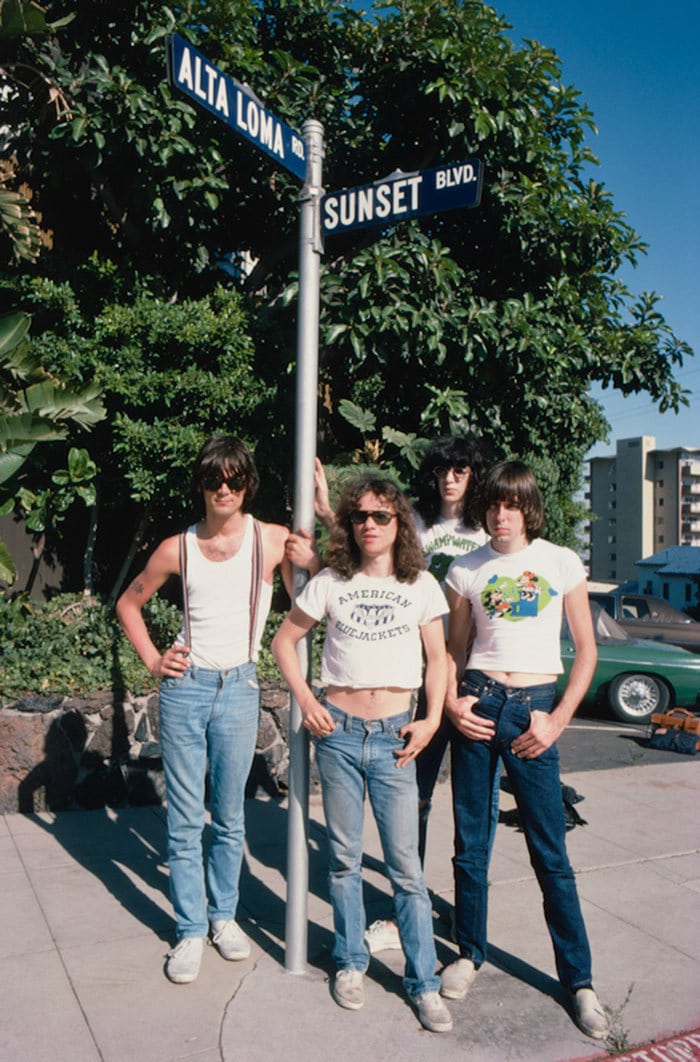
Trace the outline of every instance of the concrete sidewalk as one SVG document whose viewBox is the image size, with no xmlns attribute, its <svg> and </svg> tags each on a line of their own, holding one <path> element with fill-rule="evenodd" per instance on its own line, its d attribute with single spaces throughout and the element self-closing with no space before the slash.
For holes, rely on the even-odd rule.
<svg viewBox="0 0 700 1062">
<path fill-rule="evenodd" d="M 264 798 L 247 802 L 248 846 L 238 918 L 254 944 L 249 961 L 227 964 L 212 946 L 206 949 L 199 979 L 191 985 L 172 986 L 163 975 L 164 958 L 172 940 L 163 809 L 155 808 L 6 816 L 0 820 L 0 1058 L 20 1062 L 127 1062 L 191 1059 L 195 1062 L 348 1059 L 498 1062 L 559 1062 L 605 1056 L 605 1046 L 584 1037 L 572 1022 L 555 976 L 552 952 L 522 834 L 499 824 L 490 875 L 489 958 L 466 1001 L 450 1003 L 455 1030 L 438 1036 L 422 1030 L 401 989 L 402 954 L 394 950 L 373 958 L 367 976 L 365 1008 L 359 1012 L 342 1011 L 330 997 L 332 918 L 327 898 L 325 838 L 321 803 L 313 799 L 310 813 L 309 966 L 306 975 L 288 974 L 284 968 L 286 805 Z M 586 798 L 577 808 L 587 823 L 568 835 L 593 953 L 596 989 L 604 1002 L 619 1013 L 612 1029 L 620 1048 L 700 1028 L 700 827 L 700 764 L 669 753 L 664 764 L 565 774 L 562 779 Z M 449 786 L 439 785 L 429 832 L 426 877 L 434 896 L 436 940 L 441 964 L 456 956 L 447 930 L 451 885 L 452 826 Z M 376 832 L 368 814 L 365 842 L 367 920 L 387 915 L 390 903 Z"/>
</svg>

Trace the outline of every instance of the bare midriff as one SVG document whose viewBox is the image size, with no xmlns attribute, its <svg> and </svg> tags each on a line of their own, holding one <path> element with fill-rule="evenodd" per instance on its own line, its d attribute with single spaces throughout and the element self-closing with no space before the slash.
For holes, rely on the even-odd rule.
<svg viewBox="0 0 700 1062">
<path fill-rule="evenodd" d="M 338 708 L 352 715 L 367 719 L 376 719 L 389 717 L 406 711 L 411 707 L 412 690 L 394 687 L 360 688 L 329 686 L 326 692 L 327 699 Z"/>
<path fill-rule="evenodd" d="M 484 671 L 483 673 L 503 685 L 514 688 L 519 688 L 539 685 L 551 683 L 557 681 L 557 676 L 550 674 L 525 673 L 517 672 L 494 671 Z"/>
</svg>

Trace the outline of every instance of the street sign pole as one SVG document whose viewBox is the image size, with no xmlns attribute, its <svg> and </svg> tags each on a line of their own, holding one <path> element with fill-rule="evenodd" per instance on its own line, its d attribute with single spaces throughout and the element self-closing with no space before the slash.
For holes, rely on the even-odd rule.
<svg viewBox="0 0 700 1062">
<path fill-rule="evenodd" d="M 301 193 L 297 342 L 294 530 L 314 531 L 314 471 L 317 437 L 318 368 L 320 286 L 320 262 L 323 249 L 321 231 L 322 168 L 324 152 L 323 125 L 310 118 L 301 127 L 306 149 L 306 180 Z M 289 785 L 287 851 L 287 888 L 285 969 L 291 973 L 306 973 L 308 925 L 308 835 L 309 753 L 308 733 L 303 729 L 300 706 L 292 696 L 290 708 L 289 739 Z M 310 678 L 311 638 L 310 634 L 296 646 L 302 674 Z M 294 579 L 294 598 L 307 581 L 307 573 L 295 568 Z"/>
</svg>

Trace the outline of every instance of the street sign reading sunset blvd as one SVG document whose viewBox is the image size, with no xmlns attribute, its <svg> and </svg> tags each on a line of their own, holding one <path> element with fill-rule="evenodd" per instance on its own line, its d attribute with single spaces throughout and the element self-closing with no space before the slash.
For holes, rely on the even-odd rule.
<svg viewBox="0 0 700 1062">
<path fill-rule="evenodd" d="M 441 212 L 462 207 L 478 206 L 481 197 L 483 170 L 479 159 L 471 159 L 460 163 L 448 163 L 432 169 L 411 173 L 398 171 L 382 181 L 325 195 L 322 201 L 322 224 L 324 234 L 329 235 L 377 225 L 387 225 L 421 215 Z"/>
<path fill-rule="evenodd" d="M 167 38 L 168 79 L 170 84 L 180 90 L 196 103 L 224 122 L 237 134 L 250 141 L 301 180 L 306 180 L 306 155 L 304 139 L 264 107 L 251 91 L 215 66 L 199 51 L 176 33 Z"/>
</svg>

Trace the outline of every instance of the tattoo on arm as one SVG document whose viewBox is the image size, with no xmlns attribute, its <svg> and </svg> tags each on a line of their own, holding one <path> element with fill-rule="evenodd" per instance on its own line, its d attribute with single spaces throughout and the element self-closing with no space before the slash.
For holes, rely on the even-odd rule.
<svg viewBox="0 0 700 1062">
<path fill-rule="evenodd" d="M 136 594 L 143 594 L 144 590 L 144 586 L 140 579 L 136 578 L 132 583 L 132 588 Z"/>
</svg>

